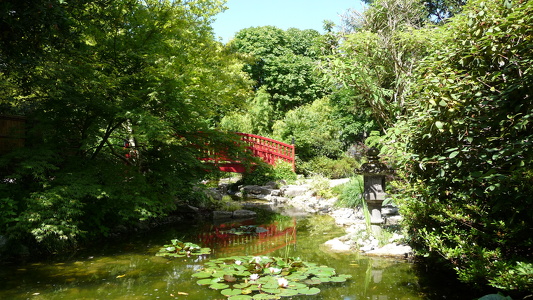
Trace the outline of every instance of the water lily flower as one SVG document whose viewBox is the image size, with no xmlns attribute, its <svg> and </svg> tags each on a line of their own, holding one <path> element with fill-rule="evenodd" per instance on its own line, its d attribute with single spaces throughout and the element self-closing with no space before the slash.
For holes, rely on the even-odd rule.
<svg viewBox="0 0 533 300">
<path fill-rule="evenodd" d="M 251 274 L 250 276 L 250 280 L 257 280 L 259 277 L 259 275 L 257 274 Z"/>
<path fill-rule="evenodd" d="M 257 263 L 259 264 L 261 261 L 261 257 L 257 256 L 252 258 L 254 259 L 253 260 Z"/>
<path fill-rule="evenodd" d="M 283 288 L 287 287 L 289 283 L 288 280 L 282 277 L 281 277 L 277 279 L 279 287 L 283 287 Z"/>
<path fill-rule="evenodd" d="M 276 274 L 280 272 L 281 270 L 282 269 L 271 267 L 269 269 L 271 274 Z"/>
<path fill-rule="evenodd" d="M 236 260 L 235 263 L 237 265 L 241 265 L 242 263 L 242 261 L 238 260 Z"/>
</svg>

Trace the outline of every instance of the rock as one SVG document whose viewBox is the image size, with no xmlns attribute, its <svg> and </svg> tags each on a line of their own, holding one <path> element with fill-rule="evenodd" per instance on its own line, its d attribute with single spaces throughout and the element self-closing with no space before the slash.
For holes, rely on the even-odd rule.
<svg viewBox="0 0 533 300">
<path fill-rule="evenodd" d="M 335 238 L 333 239 L 328 241 L 324 244 L 327 246 L 333 251 L 337 251 L 341 252 L 342 251 L 351 251 L 352 249 L 350 245 L 340 240 L 340 238 Z"/>
<path fill-rule="evenodd" d="M 277 196 L 275 197 L 281 196 L 281 191 L 278 189 L 272 189 L 270 195 L 273 196 Z"/>
<path fill-rule="evenodd" d="M 388 225 L 398 225 L 402 219 L 402 216 L 398 215 L 394 216 L 390 216 L 385 218 L 385 224 Z"/>
<path fill-rule="evenodd" d="M 237 210 L 232 213 L 232 217 L 236 219 L 251 218 L 256 217 L 257 213 L 253 211 L 247 210 Z"/>
<path fill-rule="evenodd" d="M 209 188 L 211 189 L 207 189 L 203 192 L 209 197 L 210 197 L 215 200 L 219 201 L 221 200 L 223 196 L 221 192 L 215 188 Z"/>
<path fill-rule="evenodd" d="M 330 187 L 334 187 L 338 185 L 344 184 L 350 181 L 350 178 L 343 178 L 341 179 L 334 179 L 330 180 Z"/>
<path fill-rule="evenodd" d="M 374 249 L 372 245 L 365 245 L 360 247 L 359 246 L 359 250 L 363 252 L 368 253 Z"/>
<path fill-rule="evenodd" d="M 383 206 L 381 209 L 381 214 L 385 216 L 393 216 L 398 214 L 398 208 L 393 206 Z"/>
<path fill-rule="evenodd" d="M 398 245 L 394 243 L 392 243 L 384 246 L 380 248 L 378 248 L 364 252 L 368 255 L 379 256 L 402 257 L 407 257 L 411 255 L 412 251 L 411 247 L 406 245 Z"/>
<path fill-rule="evenodd" d="M 293 198 L 297 196 L 304 196 L 310 189 L 308 185 L 289 185 L 282 187 L 281 190 L 282 195 L 289 198 Z"/>
<path fill-rule="evenodd" d="M 233 214 L 233 212 L 227 211 L 213 211 L 213 219 L 217 220 L 218 219 L 227 219 L 232 218 Z"/>
<path fill-rule="evenodd" d="M 271 191 L 272 190 L 267 187 L 260 186 L 254 185 L 247 185 L 249 186 L 244 186 L 241 190 L 241 192 L 249 197 L 256 198 L 261 198 L 265 196 L 270 195 Z"/>
</svg>

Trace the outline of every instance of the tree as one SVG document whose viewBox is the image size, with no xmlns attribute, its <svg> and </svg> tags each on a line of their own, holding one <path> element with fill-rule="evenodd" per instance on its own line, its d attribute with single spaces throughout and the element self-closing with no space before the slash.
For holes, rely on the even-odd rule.
<svg viewBox="0 0 533 300">
<path fill-rule="evenodd" d="M 248 97 L 250 86 L 239 59 L 215 40 L 210 25 L 212 16 L 222 9 L 221 2 L 208 0 L 179 2 L 157 1 L 120 0 L 116 1 L 61 2 L 62 16 L 67 20 L 68 32 L 75 32 L 55 48 L 51 40 L 43 40 L 40 46 L 41 56 L 33 62 L 34 66 L 25 76 L 28 94 L 17 95 L 22 89 L 22 73 L 3 73 L 9 84 L 12 110 L 24 112 L 34 126 L 29 133 L 27 148 L 1 157 L 0 162 L 0 207 L 4 209 L 0 217 L 0 233 L 14 240 L 36 241 L 52 248 L 73 244 L 77 239 L 107 233 L 113 226 L 161 216 L 173 209 L 177 198 L 183 201 L 191 198 L 192 188 L 207 172 L 197 158 L 203 155 L 200 145 L 233 145 L 234 140 L 220 133 L 212 134 L 209 128 L 211 120 L 220 113 L 236 107 Z M 19 58 L 10 55 L 15 65 Z"/>
<path fill-rule="evenodd" d="M 398 117 L 404 114 L 405 106 L 405 100 L 416 63 L 425 56 L 428 45 L 428 34 L 423 27 L 423 7 L 409 0 L 381 0 L 373 2 L 363 16 L 355 32 L 346 34 L 337 52 L 327 58 L 322 68 L 328 81 L 339 90 L 349 89 L 354 98 L 350 110 L 367 110 L 383 132 L 395 123 Z"/>
<path fill-rule="evenodd" d="M 415 4 L 419 6 L 425 6 L 427 13 L 427 18 L 437 23 L 440 23 L 460 13 L 462 9 L 466 2 L 465 0 L 431 0 L 429 1 L 411 1 Z M 362 1 L 368 4 L 372 4 L 376 2 L 375 0 L 364 0 Z"/>
<path fill-rule="evenodd" d="M 255 82 L 255 89 L 259 90 L 262 86 L 270 94 L 275 113 L 275 118 L 279 119 L 289 110 L 320 98 L 327 92 L 321 84 L 318 74 L 314 72 L 318 58 L 320 46 L 319 40 L 320 34 L 314 30 L 300 30 L 292 28 L 286 31 L 272 26 L 254 27 L 241 30 L 229 44 L 235 52 L 249 56 L 250 60 L 244 69 Z"/>
<path fill-rule="evenodd" d="M 276 121 L 273 127 L 273 137 L 290 144 L 294 138 L 297 146 L 297 154 L 300 160 L 307 161 L 316 156 L 326 156 L 332 158 L 338 158 L 342 153 L 343 146 L 339 139 L 340 131 L 339 125 L 333 118 L 333 109 L 330 104 L 328 98 L 323 98 L 317 100 L 310 104 L 303 105 L 288 112 L 282 120 Z"/>
<path fill-rule="evenodd" d="M 532 85 L 532 29 L 533 3 L 525 1 L 473 1 L 465 7 L 464 14 L 452 18 L 447 25 L 433 33 L 433 42 L 437 50 L 420 64 L 410 103 L 410 113 L 402 127 L 407 139 L 404 150 L 412 154 L 401 163 L 410 185 L 402 209 L 416 248 L 419 252 L 439 255 L 450 263 L 463 281 L 482 283 L 507 290 L 530 291 L 533 287 L 533 260 L 531 256 L 533 219 L 530 207 L 533 182 L 532 166 L 533 162 L 531 120 L 533 116 Z"/>
</svg>

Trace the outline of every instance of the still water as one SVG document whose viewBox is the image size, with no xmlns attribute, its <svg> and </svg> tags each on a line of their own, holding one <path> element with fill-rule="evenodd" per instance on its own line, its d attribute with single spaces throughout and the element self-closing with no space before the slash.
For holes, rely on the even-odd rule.
<svg viewBox="0 0 533 300">
<path fill-rule="evenodd" d="M 267 224 L 256 224 L 276 234 L 257 236 L 231 234 L 228 230 L 244 224 L 176 224 L 158 228 L 149 232 L 102 242 L 93 248 L 80 251 L 68 257 L 57 257 L 50 260 L 14 266 L 0 266 L 0 299 L 202 299 L 226 299 L 219 292 L 197 284 L 197 279 L 190 276 L 197 270 L 203 268 L 203 263 L 211 258 L 235 255 L 263 255 L 285 257 L 299 257 L 303 260 L 333 267 L 340 274 L 349 274 L 353 277 L 345 283 L 320 284 L 321 292 L 315 296 L 297 296 L 290 299 L 394 300 L 445 299 L 473 299 L 457 288 L 448 286 L 448 281 L 429 280 L 422 276 L 416 265 L 403 260 L 370 258 L 353 253 L 348 254 L 332 253 L 322 246 L 325 241 L 343 234 L 341 229 L 333 225 L 333 220 L 327 216 L 314 216 L 298 219 L 279 216 Z M 154 255 L 165 244 L 175 238 L 213 248 L 213 253 L 207 256 L 170 259 Z"/>
</svg>

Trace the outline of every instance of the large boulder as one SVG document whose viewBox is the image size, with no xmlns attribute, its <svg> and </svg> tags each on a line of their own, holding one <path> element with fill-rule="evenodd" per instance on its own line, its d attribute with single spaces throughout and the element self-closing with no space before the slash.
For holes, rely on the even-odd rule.
<svg viewBox="0 0 533 300">
<path fill-rule="evenodd" d="M 310 191 L 310 187 L 307 185 L 286 185 L 281 188 L 281 193 L 284 197 L 293 198 L 299 196 L 304 196 Z"/>
</svg>

